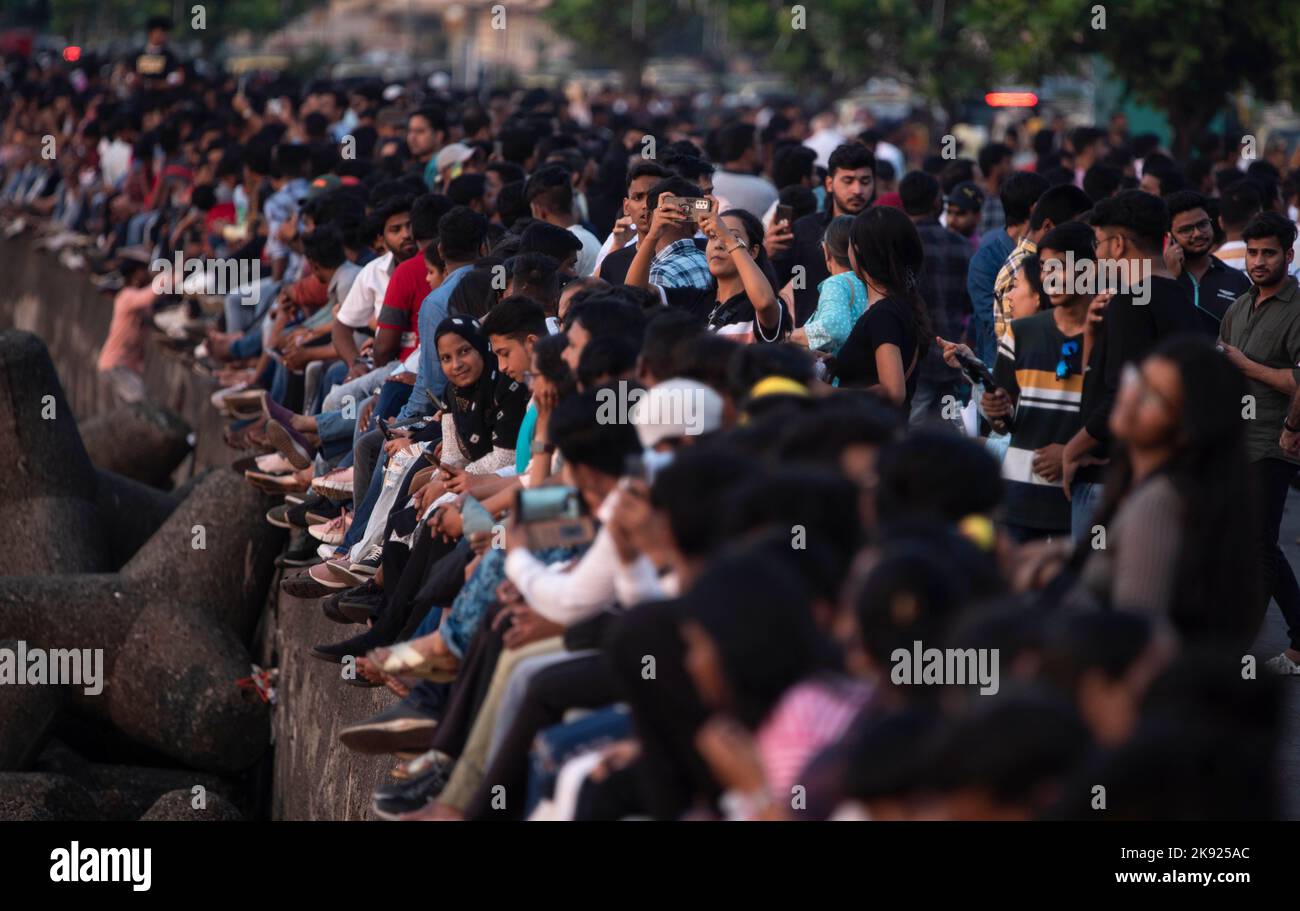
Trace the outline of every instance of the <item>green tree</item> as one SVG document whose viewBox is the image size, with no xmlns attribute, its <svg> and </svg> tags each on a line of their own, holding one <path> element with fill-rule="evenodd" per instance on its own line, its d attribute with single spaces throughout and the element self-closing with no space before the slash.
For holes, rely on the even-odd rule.
<svg viewBox="0 0 1300 911">
<path fill-rule="evenodd" d="M 1092 54 L 1101 55 L 1134 96 L 1163 111 L 1174 129 L 1174 153 L 1185 156 L 1219 110 L 1227 105 L 1230 93 L 1249 87 L 1263 100 L 1294 99 L 1300 86 L 1300 65 L 1294 51 L 1300 44 L 1300 4 L 1261 0 L 1130 0 L 1120 3 L 1079 3 L 1075 0 L 971 0 L 960 14 L 971 29 L 981 30 L 999 71 L 1030 78 L 1061 70 L 1061 61 Z"/>
<path fill-rule="evenodd" d="M 559 34 L 575 42 L 586 62 L 616 67 L 622 73 L 625 87 L 638 90 L 647 63 L 655 53 L 688 53 L 698 50 L 699 18 L 693 0 L 554 0 L 544 13 Z M 682 41 L 684 35 L 694 40 Z"/>
</svg>

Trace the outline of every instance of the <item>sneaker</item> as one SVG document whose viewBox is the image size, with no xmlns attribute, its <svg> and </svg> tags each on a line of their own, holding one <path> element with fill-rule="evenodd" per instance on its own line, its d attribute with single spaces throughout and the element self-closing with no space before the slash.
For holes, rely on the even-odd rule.
<svg viewBox="0 0 1300 911">
<path fill-rule="evenodd" d="M 305 528 L 316 524 L 327 523 L 335 519 L 342 513 L 345 507 L 342 502 L 337 502 L 313 493 L 314 500 L 304 510 Z"/>
<path fill-rule="evenodd" d="M 268 453 L 255 457 L 256 470 L 269 474 L 287 474 L 292 472 L 296 467 L 284 456 L 277 452 L 275 453 Z"/>
<path fill-rule="evenodd" d="M 319 494 L 334 500 L 351 499 L 353 494 L 353 469 L 349 467 L 344 469 L 338 469 L 312 480 L 312 486 Z"/>
<path fill-rule="evenodd" d="M 312 600 L 323 597 L 342 586 L 325 586 L 312 577 L 309 571 L 300 575 L 284 578 L 281 582 L 281 591 L 289 596 L 307 600 Z"/>
<path fill-rule="evenodd" d="M 286 514 L 289 507 L 284 504 L 280 504 L 271 508 L 265 515 L 266 521 L 273 526 L 280 528 L 288 529 L 292 527 L 286 518 Z"/>
<path fill-rule="evenodd" d="M 248 390 L 248 383 L 238 383 L 236 384 L 219 390 L 213 393 L 210 397 L 210 402 L 212 406 L 225 416 L 230 417 L 230 408 L 226 401 L 231 396 Z"/>
<path fill-rule="evenodd" d="M 421 809 L 441 794 L 449 779 L 455 762 L 443 754 L 438 754 L 440 758 L 430 762 L 425 770 L 405 781 L 382 785 L 375 790 L 372 800 L 372 809 L 382 820 L 396 821 L 401 814 Z"/>
<path fill-rule="evenodd" d="M 341 507 L 334 504 L 313 491 L 309 491 L 305 496 L 300 496 L 297 503 L 288 510 L 286 517 L 291 525 L 305 530 L 313 525 L 327 523 L 338 516 L 341 512 Z"/>
<path fill-rule="evenodd" d="M 338 612 L 353 623 L 364 624 L 375 618 L 383 607 L 384 601 L 383 590 L 369 578 L 365 583 L 341 595 L 337 605 Z"/>
<path fill-rule="evenodd" d="M 329 568 L 332 564 L 329 560 L 312 566 L 308 573 L 311 579 L 326 589 L 330 591 L 355 587 L 356 583 L 350 580 L 337 577 Z"/>
<path fill-rule="evenodd" d="M 350 567 L 350 562 L 346 558 L 341 561 L 327 561 L 324 565 L 324 571 L 332 574 L 333 578 L 345 582 L 350 586 L 359 586 L 368 581 L 370 577 L 354 572 Z"/>
<path fill-rule="evenodd" d="M 338 555 L 337 546 L 323 543 L 317 546 L 316 552 L 322 561 L 334 560 Z"/>
<path fill-rule="evenodd" d="M 396 754 L 402 760 L 389 771 L 387 784 L 378 786 L 375 790 L 375 794 L 390 793 L 387 789 L 393 785 L 408 781 L 423 774 L 435 764 L 447 760 L 454 762 L 453 758 L 435 749 L 414 755 L 403 753 Z"/>
<path fill-rule="evenodd" d="M 360 561 L 352 562 L 349 569 L 356 573 L 369 577 L 374 576 L 382 565 L 383 549 L 382 545 L 372 545 Z"/>
<path fill-rule="evenodd" d="M 308 487 L 306 482 L 301 481 L 292 474 L 282 475 L 271 475 L 254 471 L 246 471 L 244 476 L 254 487 L 266 493 L 277 494 L 283 494 L 306 491 Z"/>
<path fill-rule="evenodd" d="M 308 567 L 321 562 L 321 557 L 317 554 L 314 540 L 304 534 L 299 544 L 295 547 L 291 544 L 290 548 L 276 558 L 275 564 L 281 568 Z"/>
<path fill-rule="evenodd" d="M 354 622 L 350 619 L 339 610 L 339 601 L 347 592 L 340 591 L 330 594 L 321 600 L 321 605 L 322 611 L 326 618 L 336 623 L 349 625 Z"/>
<path fill-rule="evenodd" d="M 116 292 L 124 287 L 125 283 L 124 277 L 118 271 L 112 271 L 103 275 L 97 275 L 89 277 L 91 281 L 99 290 Z"/>
<path fill-rule="evenodd" d="M 324 543 L 335 545 L 341 544 L 351 524 L 351 519 L 346 510 L 342 510 L 339 516 L 327 523 L 313 525 L 308 528 L 308 534 Z"/>
<path fill-rule="evenodd" d="M 59 263 L 71 271 L 80 271 L 84 270 L 87 264 L 86 258 L 77 251 L 70 249 L 64 249 L 59 255 Z"/>
<path fill-rule="evenodd" d="M 224 401 L 225 406 L 232 416 L 240 420 L 254 420 L 264 417 L 262 402 L 266 394 L 266 390 L 260 389 L 245 389 L 225 396 Z"/>
<path fill-rule="evenodd" d="M 307 447 L 301 436 L 278 420 L 271 419 L 266 424 L 266 434 L 268 442 L 296 468 L 301 470 L 310 467 L 313 463 L 315 452 Z"/>
<path fill-rule="evenodd" d="M 1285 652 L 1263 663 L 1264 669 L 1276 675 L 1284 676 L 1295 675 L 1300 675 L 1300 665 L 1294 661 Z"/>
<path fill-rule="evenodd" d="M 438 721 L 404 699 L 388 710 L 365 721 L 343 729 L 339 734 L 340 743 L 354 751 L 367 754 L 382 754 L 411 749 L 426 751 Z"/>
</svg>

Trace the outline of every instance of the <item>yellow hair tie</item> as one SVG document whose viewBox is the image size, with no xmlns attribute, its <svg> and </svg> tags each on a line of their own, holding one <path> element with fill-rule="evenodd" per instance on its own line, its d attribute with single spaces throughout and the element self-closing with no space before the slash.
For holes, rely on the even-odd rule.
<svg viewBox="0 0 1300 911">
<path fill-rule="evenodd" d="M 972 514 L 961 520 L 957 526 L 959 533 L 983 550 L 989 551 L 993 549 L 996 539 L 996 533 L 994 524 L 988 517 L 978 514 Z"/>
<path fill-rule="evenodd" d="M 806 386 L 790 378 L 781 376 L 769 376 L 756 383 L 749 394 L 751 399 L 769 395 L 794 395 L 802 397 L 810 397 L 810 392 Z"/>
</svg>

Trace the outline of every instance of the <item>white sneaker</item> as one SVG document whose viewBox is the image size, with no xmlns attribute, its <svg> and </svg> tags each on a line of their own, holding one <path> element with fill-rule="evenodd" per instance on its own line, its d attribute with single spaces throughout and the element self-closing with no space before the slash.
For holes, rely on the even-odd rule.
<svg viewBox="0 0 1300 911">
<path fill-rule="evenodd" d="M 1282 653 L 1277 656 L 1263 663 L 1264 669 L 1274 674 L 1283 676 L 1290 675 L 1300 675 L 1300 664 L 1298 664 L 1284 653 Z"/>
</svg>

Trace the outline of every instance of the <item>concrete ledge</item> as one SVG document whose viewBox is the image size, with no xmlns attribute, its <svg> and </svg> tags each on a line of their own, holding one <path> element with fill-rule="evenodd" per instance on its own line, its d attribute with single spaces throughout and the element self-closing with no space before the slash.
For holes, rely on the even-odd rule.
<svg viewBox="0 0 1300 911">
<path fill-rule="evenodd" d="M 398 699 L 385 688 L 360 688 L 341 680 L 341 666 L 312 658 L 307 650 L 313 645 L 341 640 L 359 628 L 336 624 L 324 617 L 318 601 L 306 601 L 281 594 L 275 608 L 274 647 L 280 672 L 278 701 L 273 714 L 274 778 L 271 815 L 273 819 L 302 820 L 354 820 L 375 818 L 370 810 L 371 794 L 396 761 L 390 756 L 362 756 L 339 745 L 338 731 L 391 707 Z"/>
</svg>

